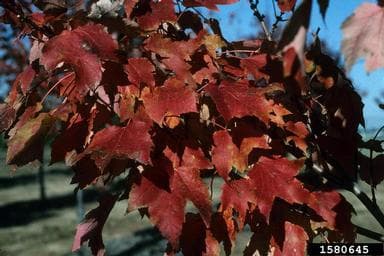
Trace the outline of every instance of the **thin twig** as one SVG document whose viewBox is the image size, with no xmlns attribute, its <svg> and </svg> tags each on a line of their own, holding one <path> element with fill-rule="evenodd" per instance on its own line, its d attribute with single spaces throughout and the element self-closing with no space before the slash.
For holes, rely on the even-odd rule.
<svg viewBox="0 0 384 256">
<path fill-rule="evenodd" d="M 215 173 L 214 173 L 211 178 L 210 185 L 210 199 L 213 200 L 213 195 L 214 191 L 213 188 L 213 184 L 215 176 Z"/>
<path fill-rule="evenodd" d="M 259 12 L 258 8 L 259 0 L 256 0 L 255 4 L 253 1 L 254 0 L 249 0 L 251 10 L 253 11 L 253 15 L 258 19 L 265 34 L 268 41 L 272 41 L 272 37 L 270 31 L 269 31 L 265 22 L 265 16 Z"/>
</svg>

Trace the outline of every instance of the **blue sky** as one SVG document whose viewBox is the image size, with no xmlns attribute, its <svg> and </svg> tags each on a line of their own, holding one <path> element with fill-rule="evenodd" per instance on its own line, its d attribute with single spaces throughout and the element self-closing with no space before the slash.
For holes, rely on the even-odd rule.
<svg viewBox="0 0 384 256">
<path fill-rule="evenodd" d="M 315 32 L 318 26 L 320 29 L 320 37 L 334 52 L 340 52 L 342 35 L 341 26 L 344 20 L 360 5 L 364 2 L 370 2 L 375 3 L 376 1 L 370 0 L 330 0 L 330 2 L 324 22 L 320 14 L 317 1 L 312 1 L 314 2 L 310 27 L 310 32 Z M 384 68 L 367 74 L 364 68 L 364 60 L 359 60 L 353 67 L 348 75 L 353 82 L 356 89 L 361 92 L 364 91 L 368 93 L 363 99 L 365 105 L 364 110 L 367 128 L 375 128 L 384 125 L 384 111 L 378 108 L 377 104 L 374 102 L 374 98 L 379 96 L 384 89 Z M 220 21 L 224 36 L 230 41 L 243 39 L 250 36 L 256 36 L 260 31 L 259 23 L 254 18 L 250 9 L 248 0 L 240 0 L 238 3 L 226 6 L 220 6 L 220 11 L 214 14 Z M 267 16 L 269 16 L 272 22 L 274 21 L 272 0 L 261 0 L 259 10 Z"/>
</svg>

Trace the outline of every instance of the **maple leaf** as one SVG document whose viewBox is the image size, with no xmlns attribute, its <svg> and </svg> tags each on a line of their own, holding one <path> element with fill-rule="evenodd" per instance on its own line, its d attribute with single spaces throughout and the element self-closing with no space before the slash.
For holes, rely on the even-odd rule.
<svg viewBox="0 0 384 256">
<path fill-rule="evenodd" d="M 21 91 L 24 95 L 27 94 L 28 90 L 29 90 L 33 80 L 35 78 L 36 72 L 33 68 L 32 65 L 30 65 L 26 67 L 23 72 L 20 73 L 16 78 L 13 84 L 12 89 L 16 88 L 20 88 Z"/>
<path fill-rule="evenodd" d="M 0 133 L 1 133 L 9 129 L 14 121 L 16 117 L 16 113 L 15 109 L 10 106 L 6 103 L 2 103 L 1 105 L 0 103 Z"/>
<path fill-rule="evenodd" d="M 382 170 L 382 166 L 384 166 L 384 154 L 379 154 L 370 160 L 369 158 L 363 155 L 360 155 L 359 158 L 360 169 L 359 172 L 361 179 L 367 183 L 368 184 L 375 186 L 381 183 L 384 179 L 384 171 Z"/>
<path fill-rule="evenodd" d="M 310 239 L 304 229 L 300 226 L 293 224 L 289 222 L 285 222 L 285 238 L 282 250 L 282 255 L 287 256 L 306 255 L 306 253 L 307 241 Z"/>
<path fill-rule="evenodd" d="M 151 1 L 150 4 L 150 12 L 147 12 L 145 15 L 137 17 L 138 22 L 141 28 L 145 30 L 154 30 L 158 28 L 162 23 L 167 22 L 174 23 L 177 19 L 174 8 L 175 8 L 174 4 L 172 0 L 164 0 L 160 1 Z"/>
<path fill-rule="evenodd" d="M 113 158 L 120 159 L 133 159 L 145 164 L 150 164 L 150 153 L 153 146 L 150 134 L 148 132 L 152 124 L 153 123 L 145 118 L 137 117 L 128 122 L 128 123 L 125 127 L 113 126 L 108 127 L 96 133 L 88 147 L 84 151 L 78 158 L 79 160 L 86 155 L 90 155 L 95 161 L 97 166 L 102 170 L 103 170 Z"/>
<path fill-rule="evenodd" d="M 193 155 L 187 152 L 183 156 L 184 161 L 181 165 L 176 154 L 172 152 L 168 147 L 163 151 L 169 160 L 153 161 L 154 168 L 145 170 L 143 173 L 140 183 L 133 186 L 129 196 L 129 209 L 132 210 L 138 208 L 147 207 L 151 221 L 158 227 L 160 231 L 168 240 L 174 248 L 178 248 L 178 241 L 182 231 L 182 225 L 184 221 L 184 211 L 186 204 L 187 198 L 198 208 L 206 226 L 209 226 L 211 215 L 211 202 L 209 198 L 208 190 L 204 183 L 200 177 L 200 171 L 197 166 L 201 167 L 201 161 L 198 161 L 193 164 L 188 166 L 183 164 L 185 162 L 191 163 Z M 160 188 L 156 183 L 167 178 L 169 176 L 169 189 Z"/>
<path fill-rule="evenodd" d="M 232 4 L 237 2 L 240 0 L 211 0 L 207 1 L 201 0 L 183 0 L 183 5 L 187 7 L 200 7 L 202 6 L 207 8 L 211 10 L 217 11 L 219 10 L 217 6 L 218 5 Z"/>
<path fill-rule="evenodd" d="M 155 87 L 152 93 L 148 92 L 142 96 L 146 112 L 151 118 L 153 120 L 161 126 L 166 116 L 178 116 L 185 113 L 192 112 L 197 112 L 196 101 L 197 94 L 189 87 L 184 85 L 180 80 L 174 78 L 170 78 L 165 82 L 163 86 Z"/>
<path fill-rule="evenodd" d="M 220 249 L 219 243 L 213 236 L 210 230 L 207 229 L 199 214 L 187 213 L 186 215 L 185 222 L 182 229 L 182 234 L 180 237 L 180 246 L 182 253 L 186 256 L 203 255 L 208 256 L 219 255 Z"/>
<path fill-rule="evenodd" d="M 79 250 L 81 246 L 84 242 L 89 241 L 88 244 L 91 249 L 93 255 L 101 256 L 105 256 L 105 251 L 102 236 L 102 230 L 105 223 L 118 197 L 107 194 L 100 201 L 98 207 L 92 210 L 86 214 L 84 221 L 77 226 L 76 232 L 72 247 L 72 252 Z"/>
<path fill-rule="evenodd" d="M 128 61 L 128 65 L 125 66 L 126 73 L 128 74 L 128 78 L 130 82 L 137 86 L 139 88 L 141 88 L 142 83 L 148 86 L 153 87 L 155 84 L 153 74 L 155 70 L 154 66 L 145 58 L 130 58 Z"/>
<path fill-rule="evenodd" d="M 302 164 L 300 161 L 295 162 L 282 158 L 271 159 L 262 156 L 259 160 L 248 173 L 248 175 L 254 185 L 258 201 L 257 205 L 260 211 L 266 218 L 268 220 L 274 199 L 278 197 L 290 203 L 299 203 L 297 204 L 305 203 L 309 197 L 309 191 L 305 189 L 301 183 L 295 178 Z"/>
<path fill-rule="evenodd" d="M 232 208 L 236 210 L 239 215 L 239 220 L 241 224 L 244 223 L 247 212 L 249 209 L 249 203 L 256 205 L 257 201 L 257 197 L 252 182 L 248 179 L 242 179 L 230 181 L 224 184 L 222 188 L 221 203 L 222 209 L 228 209 Z"/>
<path fill-rule="evenodd" d="M 67 154 L 73 150 L 77 150 L 75 151 L 79 153 L 83 150 L 84 143 L 85 145 L 85 140 L 88 134 L 88 125 L 86 119 L 77 118 L 73 118 L 74 121 L 70 121 L 64 130 L 56 137 L 51 146 L 52 147 L 51 152 L 51 164 L 61 161 L 65 160 Z"/>
<path fill-rule="evenodd" d="M 172 41 L 169 39 L 163 37 L 159 34 L 154 34 L 149 38 L 145 42 L 145 49 L 156 53 L 164 59 L 160 61 L 166 65 L 171 71 L 172 69 L 181 80 L 189 83 L 194 84 L 192 76 L 189 70 L 190 70 L 191 66 L 186 62 L 191 60 L 191 56 L 201 45 L 201 41 L 205 33 L 201 31 L 196 38 L 185 41 Z"/>
<path fill-rule="evenodd" d="M 353 64 L 360 58 L 366 58 L 365 68 L 366 68 L 367 73 L 384 66 L 384 46 L 381 39 L 383 38 L 382 23 L 384 16 L 384 8 L 374 3 L 364 3 L 358 7 L 353 15 L 346 19 L 342 25 L 343 35 L 341 50 L 345 56 L 345 62 L 346 68 L 350 70 Z"/>
<path fill-rule="evenodd" d="M 263 77 L 268 78 L 268 76 L 260 71 L 260 69 L 264 67 L 267 63 L 267 55 L 265 54 L 258 54 L 260 55 L 256 55 L 249 57 L 241 59 L 241 66 L 244 70 L 247 75 L 248 73 L 252 74 L 255 80 L 257 80 L 263 78 Z"/>
<path fill-rule="evenodd" d="M 12 136 L 8 142 L 8 147 L 6 160 L 7 164 L 15 164 L 19 166 L 24 165 L 32 161 L 37 159 L 42 160 L 42 152 L 44 144 L 43 140 L 48 132 L 52 125 L 54 120 L 49 114 L 45 113 L 41 113 L 36 117 L 29 120 L 17 130 L 14 136 Z"/>
<path fill-rule="evenodd" d="M 89 90 L 95 88 L 100 82 L 102 78 L 102 70 L 101 59 L 106 60 L 117 60 L 115 53 L 117 49 L 117 43 L 103 29 L 102 25 L 86 25 L 70 31 L 66 30 L 59 35 L 52 38 L 45 44 L 40 61 L 44 66 L 46 70 L 51 71 L 55 69 L 62 63 L 68 64 L 72 67 L 73 71 L 71 78 L 74 84 L 70 83 L 66 86 L 71 88 L 68 93 L 71 99 L 81 100 Z"/>
<path fill-rule="evenodd" d="M 242 82 L 232 83 L 223 80 L 219 86 L 211 84 L 205 88 L 207 92 L 212 98 L 215 103 L 218 110 L 227 122 L 234 117 L 240 118 L 247 115 L 257 117 L 264 123 L 268 124 L 270 117 L 269 113 L 272 112 L 272 101 L 267 100 L 264 95 L 264 91 L 257 88 L 249 87 L 248 84 Z"/>
<path fill-rule="evenodd" d="M 224 179 L 228 179 L 228 175 L 234 166 L 237 171 L 244 172 L 248 167 L 248 156 L 253 148 L 268 148 L 266 136 L 258 137 L 244 138 L 239 149 L 233 142 L 231 137 L 227 131 L 222 130 L 214 133 L 213 138 L 215 146 L 212 151 L 212 162 L 215 166 L 218 172 Z"/>
</svg>

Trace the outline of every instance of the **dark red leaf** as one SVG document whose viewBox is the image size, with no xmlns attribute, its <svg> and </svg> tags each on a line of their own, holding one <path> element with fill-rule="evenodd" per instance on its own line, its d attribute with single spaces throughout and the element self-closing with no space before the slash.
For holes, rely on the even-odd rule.
<svg viewBox="0 0 384 256">
<path fill-rule="evenodd" d="M 268 124 L 270 119 L 270 112 L 272 112 L 272 108 L 273 102 L 265 98 L 263 90 L 257 88 L 251 87 L 244 83 L 231 83 L 227 81 L 223 81 L 219 86 L 212 84 L 206 87 L 206 90 L 215 103 L 218 110 L 223 117 L 228 121 L 233 118 L 236 117 L 240 118 L 248 115 L 257 117 L 264 123 Z"/>
<path fill-rule="evenodd" d="M 129 208 L 132 209 L 147 207 L 151 221 L 158 227 L 160 231 L 168 240 L 174 248 L 178 248 L 178 242 L 182 229 L 182 225 L 184 221 L 184 209 L 188 198 L 198 208 L 205 223 L 208 226 L 210 222 L 211 214 L 211 202 L 209 198 L 208 190 L 201 178 L 199 169 L 183 165 L 179 166 L 178 156 L 167 148 L 164 152 L 172 162 L 172 166 L 163 162 L 154 162 L 154 167 L 158 171 L 144 171 L 140 184 L 133 186 L 129 198 Z M 173 168 L 173 172 L 170 176 L 169 187 L 169 191 L 157 186 L 152 180 L 156 180 L 157 173 L 168 173 L 169 168 Z M 156 164 L 162 164 L 157 166 Z"/>
<path fill-rule="evenodd" d="M 380 154 L 375 157 L 371 160 L 367 157 L 362 155 L 361 154 L 359 158 L 360 170 L 359 169 L 360 178 L 368 184 L 375 186 L 381 183 L 384 179 L 384 154 Z"/>
<path fill-rule="evenodd" d="M 96 133 L 90 144 L 79 157 L 79 159 L 89 154 L 95 161 L 97 166 L 102 170 L 104 169 L 113 158 L 120 159 L 132 159 L 145 164 L 150 164 L 150 155 L 153 145 L 150 134 L 148 132 L 152 124 L 150 121 L 144 118 L 135 118 L 128 122 L 128 123 L 125 127 L 113 126 L 108 127 Z"/>
<path fill-rule="evenodd" d="M 175 6 L 172 0 L 164 0 L 160 1 L 151 1 L 150 4 L 150 12 L 148 12 L 144 15 L 137 18 L 139 24 L 142 29 L 147 30 L 154 30 L 158 28 L 163 22 L 167 22 L 174 23 L 177 19 L 177 17 L 175 13 Z"/>
<path fill-rule="evenodd" d="M 81 246 L 84 242 L 89 241 L 88 244 L 91 249 L 93 255 L 101 256 L 105 255 L 105 250 L 103 241 L 102 236 L 102 230 L 105 223 L 118 197 L 110 195 L 106 195 L 101 199 L 98 207 L 94 209 L 87 213 L 83 222 L 77 226 L 76 234 L 74 240 L 72 247 L 72 252 L 79 250 Z"/>
<path fill-rule="evenodd" d="M 87 94 L 90 89 L 94 89 L 100 83 L 102 76 L 102 68 L 100 59 L 107 60 L 116 60 L 115 52 L 117 49 L 117 43 L 103 29 L 102 25 L 88 25 L 79 27 L 72 31 L 65 31 L 59 35 L 49 40 L 45 45 L 43 49 L 43 53 L 40 61 L 48 71 L 52 71 L 63 63 L 69 64 L 72 68 L 75 76 L 70 78 L 72 82 L 66 86 L 71 88 L 66 94 L 70 94 L 72 99 L 81 100 Z"/>
<path fill-rule="evenodd" d="M 185 222 L 183 226 L 182 233 L 180 240 L 180 247 L 183 255 L 187 256 L 204 255 L 206 256 L 219 255 L 220 249 L 219 243 L 215 239 L 210 231 L 206 227 L 203 221 L 199 215 L 190 213 L 187 213 Z"/>
</svg>

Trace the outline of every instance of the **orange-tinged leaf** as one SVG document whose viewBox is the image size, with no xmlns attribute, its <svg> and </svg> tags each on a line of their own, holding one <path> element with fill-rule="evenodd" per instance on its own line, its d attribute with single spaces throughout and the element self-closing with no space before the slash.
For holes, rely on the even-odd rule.
<svg viewBox="0 0 384 256">
<path fill-rule="evenodd" d="M 225 179 L 228 179 L 230 170 L 231 172 L 232 167 L 243 170 L 246 166 L 246 163 L 244 163 L 244 160 L 240 155 L 239 149 L 237 147 L 232 141 L 231 137 L 227 131 L 221 130 L 223 131 L 218 131 L 214 133 L 213 138 L 215 146 L 212 151 L 212 162 L 215 166 L 219 175 Z"/>
<path fill-rule="evenodd" d="M 156 53 L 162 57 L 161 61 L 166 67 L 175 72 L 177 77 L 186 82 L 193 84 L 193 80 L 190 71 L 191 66 L 186 61 L 191 61 L 191 56 L 201 45 L 201 40 L 204 33 L 200 32 L 196 38 L 185 41 L 171 41 L 170 39 L 162 37 L 160 34 L 154 34 L 149 38 L 145 42 L 145 49 Z"/>
<path fill-rule="evenodd" d="M 52 124 L 54 120 L 49 114 L 45 113 L 41 113 L 35 118 L 31 119 L 18 129 L 13 137 L 9 140 L 8 144 L 8 148 L 6 160 L 7 164 L 14 164 L 19 166 L 24 165 L 36 159 L 41 160 L 42 158 L 43 141 Z"/>
<path fill-rule="evenodd" d="M 140 0 L 125 0 L 124 3 L 124 9 L 127 16 L 128 17 L 130 16 L 135 6 L 139 1 Z"/>
<path fill-rule="evenodd" d="M 384 35 L 383 26 L 384 12 L 384 8 L 374 3 L 364 3 L 356 9 L 355 13 L 344 22 L 342 26 L 343 34 L 342 47 L 342 51 L 345 56 L 346 68 L 351 69 L 352 65 L 360 58 L 366 58 L 365 68 L 366 68 L 367 73 L 384 66 L 384 44 L 382 39 Z"/>
<path fill-rule="evenodd" d="M 221 38 L 220 36 L 213 34 L 215 35 L 206 35 L 203 40 L 203 42 L 205 45 L 209 54 L 214 58 L 216 58 L 216 50 L 225 46 L 226 44 Z"/>
<path fill-rule="evenodd" d="M 1 133 L 6 130 L 8 130 L 11 126 L 16 117 L 16 113 L 15 109 L 10 106 L 6 103 L 2 103 L 1 105 L 0 103 L 0 133 Z"/>
<path fill-rule="evenodd" d="M 260 148 L 267 149 L 269 148 L 267 136 L 255 137 L 249 137 L 243 139 L 239 148 L 233 143 L 232 138 L 227 131 L 222 130 L 214 133 L 213 137 L 214 143 L 214 147 L 212 151 L 212 162 L 215 166 L 218 172 L 224 179 L 228 179 L 228 175 L 232 168 L 236 168 L 237 171 L 242 172 L 248 169 L 248 156 L 253 148 Z"/>
</svg>

